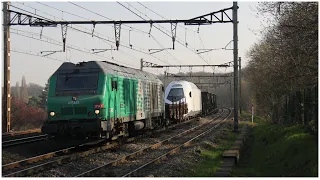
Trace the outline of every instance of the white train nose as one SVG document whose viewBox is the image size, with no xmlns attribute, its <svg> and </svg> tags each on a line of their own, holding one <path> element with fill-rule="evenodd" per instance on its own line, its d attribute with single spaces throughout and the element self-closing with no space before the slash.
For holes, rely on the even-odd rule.
<svg viewBox="0 0 320 180">
<path fill-rule="evenodd" d="M 201 113 L 202 109 L 201 95 L 201 91 L 200 90 L 194 83 L 186 81 L 172 81 L 167 87 L 165 91 L 165 103 L 172 106 L 182 104 L 186 104 L 186 106 L 187 112 L 186 110 L 183 114 L 179 113 L 185 118 L 189 117 L 190 116 L 196 116 Z"/>
</svg>

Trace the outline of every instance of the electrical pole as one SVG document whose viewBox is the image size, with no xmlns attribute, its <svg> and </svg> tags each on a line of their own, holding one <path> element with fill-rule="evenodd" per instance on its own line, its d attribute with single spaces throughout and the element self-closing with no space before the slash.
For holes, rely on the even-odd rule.
<svg viewBox="0 0 320 180">
<path fill-rule="evenodd" d="M 4 117 L 2 121 L 2 132 L 9 132 L 10 130 L 10 109 L 11 105 L 10 86 L 10 29 L 8 24 L 10 20 L 10 13 L 8 12 L 9 8 L 9 2 L 3 2 L 3 15 L 4 38 L 4 87 L 3 96 L 5 96 L 3 99 L 3 103 L 4 107 L 3 109 Z"/>
<path fill-rule="evenodd" d="M 241 98 L 241 74 L 242 76 L 241 71 L 241 57 L 239 57 L 239 107 L 240 115 L 242 115 L 242 111 Z"/>
<path fill-rule="evenodd" d="M 140 69 L 142 72 L 143 68 L 143 59 L 141 57 L 140 64 Z"/>
<path fill-rule="evenodd" d="M 229 88 L 230 86 L 230 107 L 234 106 L 233 105 L 232 100 L 232 83 L 231 80 L 229 84 L 230 84 Z"/>
<path fill-rule="evenodd" d="M 166 87 L 166 83 L 167 73 L 168 72 L 164 71 L 164 84 L 163 82 L 164 86 L 164 91 Z"/>
<path fill-rule="evenodd" d="M 238 107 L 239 103 L 238 92 L 238 16 L 237 18 L 238 13 L 237 11 L 238 9 L 237 2 L 233 2 L 232 14 L 233 18 L 232 17 L 233 23 L 233 40 L 234 46 L 233 50 L 234 58 L 234 104 L 234 132 L 238 132 Z"/>
</svg>

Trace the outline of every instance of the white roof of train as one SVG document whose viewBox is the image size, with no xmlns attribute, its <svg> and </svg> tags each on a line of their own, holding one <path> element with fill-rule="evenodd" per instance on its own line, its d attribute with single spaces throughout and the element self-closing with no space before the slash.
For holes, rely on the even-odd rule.
<svg viewBox="0 0 320 180">
<path fill-rule="evenodd" d="M 169 84 L 166 89 L 176 88 L 180 87 L 180 88 L 182 87 L 183 88 L 187 87 L 192 89 L 196 89 L 201 90 L 193 83 L 188 81 L 182 80 L 178 81 L 174 81 Z M 177 84 L 179 84 L 182 86 L 178 86 L 174 87 L 176 86 L 173 86 Z"/>
</svg>

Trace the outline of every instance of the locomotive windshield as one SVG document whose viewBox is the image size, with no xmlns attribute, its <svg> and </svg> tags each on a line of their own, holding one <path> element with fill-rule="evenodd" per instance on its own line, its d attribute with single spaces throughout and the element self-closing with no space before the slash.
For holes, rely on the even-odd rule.
<svg viewBox="0 0 320 180">
<path fill-rule="evenodd" d="M 79 72 L 74 72 L 70 73 L 66 73 L 60 74 L 58 76 L 56 89 L 56 93 L 73 92 L 80 92 L 78 93 L 85 92 L 93 92 L 97 89 L 98 85 L 98 73 L 91 73 L 85 72 L 87 73 Z"/>
<path fill-rule="evenodd" d="M 167 97 L 167 99 L 171 101 L 171 102 L 175 102 L 181 100 L 183 97 L 184 99 L 184 93 L 183 88 L 173 88 L 175 89 L 171 89 Z"/>
</svg>

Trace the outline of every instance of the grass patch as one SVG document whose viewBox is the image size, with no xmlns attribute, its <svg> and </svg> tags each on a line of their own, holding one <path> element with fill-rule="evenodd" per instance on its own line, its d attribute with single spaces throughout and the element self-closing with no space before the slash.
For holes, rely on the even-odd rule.
<svg viewBox="0 0 320 180">
<path fill-rule="evenodd" d="M 318 150 L 317 137 L 309 133 L 303 126 L 297 125 L 288 127 L 269 123 L 265 121 L 253 128 L 247 141 L 244 153 L 244 156 L 240 162 L 239 166 L 233 169 L 232 176 L 243 177 L 276 177 L 291 176 L 306 177 L 311 177 L 318 176 Z"/>
<path fill-rule="evenodd" d="M 252 120 L 252 116 L 250 112 L 243 111 L 241 115 L 240 114 L 240 119 L 243 121 L 247 121 L 251 122 Z M 267 122 L 266 120 L 258 116 L 254 115 L 253 118 L 253 122 L 255 123 L 259 123 L 259 125 L 262 124 L 266 124 Z"/>
<path fill-rule="evenodd" d="M 221 164 L 223 159 L 222 156 L 224 151 L 231 148 L 231 147 L 235 141 L 237 135 L 233 133 L 231 129 L 229 129 L 226 136 L 224 136 L 222 140 L 218 141 L 220 142 L 214 145 L 216 146 L 204 146 L 207 148 L 202 148 L 201 151 L 200 155 L 202 156 L 204 160 L 200 162 L 194 164 L 194 168 L 193 166 L 190 171 L 186 172 L 183 173 L 185 177 L 212 177 L 219 168 Z M 208 142 L 206 143 L 210 144 L 212 143 Z"/>
</svg>

